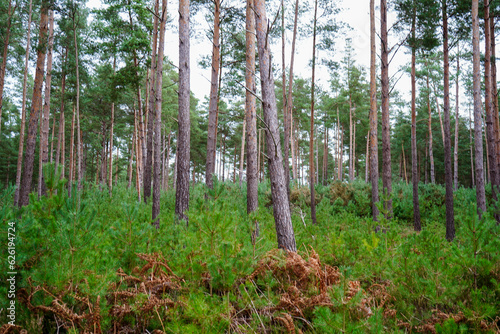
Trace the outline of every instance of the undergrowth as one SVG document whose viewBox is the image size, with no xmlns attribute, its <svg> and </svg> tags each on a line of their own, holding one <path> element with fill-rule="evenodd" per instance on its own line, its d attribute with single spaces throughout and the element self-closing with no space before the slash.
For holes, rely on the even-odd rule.
<svg viewBox="0 0 500 334">
<path fill-rule="evenodd" d="M 246 213 L 246 190 L 235 184 L 217 182 L 212 191 L 199 184 L 192 188 L 188 224 L 175 222 L 174 215 L 175 194 L 172 190 L 161 195 L 160 229 L 151 226 L 151 204 L 138 203 L 135 192 L 121 184 L 114 187 L 112 195 L 96 186 L 85 185 L 84 190 L 68 197 L 64 181 L 47 180 L 50 195 L 38 199 L 31 197 L 30 205 L 22 209 L 12 207 L 13 188 L 4 189 L 0 194 L 1 254 L 7 259 L 7 223 L 16 222 L 16 326 L 7 326 L 7 285 L 0 285 L 0 321 L 5 324 L 0 333 L 117 333 L 284 333 L 387 333 L 422 332 L 439 333 L 500 332 L 500 230 L 489 212 L 481 220 L 477 220 L 473 190 L 461 188 L 455 194 L 457 237 L 451 244 L 444 239 L 444 188 L 436 185 L 422 185 L 420 194 L 423 223 L 422 233 L 412 231 L 411 185 L 395 184 L 393 191 L 394 218 L 389 221 L 382 217 L 375 223 L 371 218 L 371 187 L 363 182 L 339 183 L 317 187 L 317 225 L 312 225 L 309 216 L 310 195 L 306 188 L 293 188 L 291 195 L 292 218 L 299 250 L 295 254 L 276 249 L 276 239 L 268 183 L 259 186 L 259 211 L 249 217 Z M 8 272 L 4 260 L 0 276 Z M 257 237 L 255 221 L 260 228 Z"/>
</svg>

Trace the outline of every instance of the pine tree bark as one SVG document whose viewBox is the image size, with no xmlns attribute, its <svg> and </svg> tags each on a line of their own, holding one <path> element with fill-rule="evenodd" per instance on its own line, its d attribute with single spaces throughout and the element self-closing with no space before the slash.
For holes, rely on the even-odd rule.
<svg viewBox="0 0 500 334">
<path fill-rule="evenodd" d="M 282 104 L 283 112 L 284 134 L 284 164 L 285 180 L 287 191 L 287 195 L 290 200 L 290 167 L 289 158 L 290 136 L 290 124 L 288 114 L 286 99 L 287 99 L 286 82 L 286 75 L 285 52 L 285 21 L 284 19 L 285 15 L 284 0 L 281 0 L 281 21 L 282 63 Z"/>
<path fill-rule="evenodd" d="M 292 156 L 292 175 L 293 179 L 297 179 L 297 160 L 295 156 L 294 142 L 293 135 L 293 99 L 292 95 L 293 91 L 293 73 L 295 53 L 296 38 L 297 34 L 298 20 L 299 4 L 299 0 L 296 0 L 295 4 L 294 23 L 294 27 L 292 40 L 289 79 L 288 89 L 287 108 L 287 117 L 290 123 L 290 144 Z"/>
<path fill-rule="evenodd" d="M 255 0 L 255 11 L 257 38 L 261 84 L 264 119 L 267 129 L 266 136 L 267 148 L 267 152 L 271 182 L 271 191 L 273 203 L 273 210 L 277 235 L 278 247 L 290 251 L 297 252 L 294 233 L 291 219 L 289 203 L 286 191 L 286 187 L 283 166 L 277 111 L 274 87 L 274 81 L 271 63 L 271 55 L 267 38 L 269 33 L 264 0 Z"/>
<path fill-rule="evenodd" d="M 76 9 L 73 15 L 73 32 L 75 51 L 75 57 L 76 79 L 76 113 L 77 135 L 77 169 L 76 167 L 77 175 L 77 187 L 79 191 L 82 185 L 81 183 L 83 178 L 82 167 L 83 158 L 82 153 L 81 129 L 80 122 L 80 90 L 79 67 L 79 55 L 77 37 L 76 14 Z"/>
<path fill-rule="evenodd" d="M 390 198 L 392 191 L 391 151 L 390 142 L 390 128 L 389 105 L 389 87 L 388 66 L 389 68 L 388 55 L 389 51 L 387 33 L 387 0 L 381 0 L 380 4 L 381 18 L 381 91 L 382 95 L 381 99 L 382 113 L 382 140 L 383 162 L 383 193 L 386 198 L 384 205 L 387 212 L 387 218 L 392 218 L 392 199 Z"/>
<path fill-rule="evenodd" d="M 370 67 L 370 112 L 369 116 L 370 128 L 370 177 L 372 189 L 372 216 L 374 221 L 378 221 L 379 211 L 377 205 L 379 201 L 379 196 L 378 181 L 379 177 L 378 148 L 378 119 L 376 81 L 376 48 L 375 9 L 374 0 L 370 0 L 370 42 L 371 46 Z"/>
<path fill-rule="evenodd" d="M 454 158 L 454 190 L 457 191 L 458 189 L 458 161 L 459 129 L 459 86 L 460 64 L 460 54 L 458 50 L 457 55 L 457 70 L 455 86 L 456 90 L 455 113 L 456 111 L 455 118 L 455 125 Z M 457 46 L 457 49 L 460 50 L 459 46 Z"/>
<path fill-rule="evenodd" d="M 19 199 L 19 207 L 28 205 L 29 201 L 29 194 L 31 190 L 34 165 L 37 132 L 38 128 L 38 123 L 42 106 L 42 91 L 46 52 L 48 23 L 48 3 L 44 0 L 41 5 L 40 19 L 39 40 L 37 54 L 37 61 L 35 79 L 33 91 L 32 103 L 29 120 L 25 159 Z"/>
<path fill-rule="evenodd" d="M 47 58 L 47 66 L 45 88 L 45 95 L 44 99 L 42 119 L 40 141 L 39 173 L 38 192 L 39 196 L 46 194 L 46 186 L 44 180 L 43 169 L 43 165 L 49 162 L 49 128 L 50 106 L 51 89 L 52 67 L 52 56 L 54 37 L 53 33 L 54 29 L 54 10 L 49 10 L 49 28 Z"/>
<path fill-rule="evenodd" d="M 142 113 L 142 111 L 140 110 L 134 110 L 134 132 L 136 141 L 135 145 L 136 155 L 136 188 L 138 196 L 138 201 L 141 202 L 141 172 L 140 170 L 142 166 L 141 156 L 142 150 L 142 148 L 140 144 L 140 133 L 138 117 L 138 113 Z"/>
<path fill-rule="evenodd" d="M 178 132 L 177 165 L 176 198 L 175 213 L 178 219 L 185 220 L 188 224 L 188 218 L 185 213 L 189 208 L 189 179 L 190 157 L 190 70 L 189 63 L 190 59 L 189 22 L 189 0 L 179 0 L 179 99 Z"/>
<path fill-rule="evenodd" d="M 113 173 L 112 169 L 113 163 L 113 150 L 114 128 L 115 108 L 115 104 L 116 103 L 112 102 L 111 107 L 111 116 L 110 137 L 110 142 L 109 163 L 109 171 L 108 184 L 108 188 L 110 195 L 112 194 L 113 182 L 112 183 Z M 116 65 L 116 57 L 114 54 L 113 61 L 113 74 L 115 73 Z"/>
<path fill-rule="evenodd" d="M 426 79 L 427 83 L 427 91 L 428 93 L 427 98 L 428 116 L 429 114 L 428 121 L 428 130 L 429 144 L 428 142 L 429 147 L 430 171 L 430 175 L 431 183 L 435 185 L 435 169 L 433 151 L 433 144 L 432 123 L 432 116 L 431 112 L 430 95 L 429 76 L 428 74 Z"/>
<path fill-rule="evenodd" d="M 21 184 L 22 167 L 24 146 L 25 139 L 25 131 L 26 109 L 27 82 L 29 61 L 31 34 L 32 12 L 32 0 L 30 0 L 28 18 L 27 37 L 25 59 L 25 64 L 23 78 L 23 87 L 22 110 L 18 153 L 16 175 L 16 186 L 14 198 L 14 205 L 19 205 L 19 201 Z"/>
<path fill-rule="evenodd" d="M 491 40 L 495 35 L 491 36 L 489 10 L 489 0 L 484 0 L 484 27 L 485 49 L 484 74 L 485 117 L 486 123 L 487 143 L 486 141 L 487 146 L 489 165 L 489 174 L 492 187 L 492 196 L 494 201 L 497 201 L 498 184 L 497 157 L 496 138 L 494 126 L 495 117 L 493 114 L 492 89 L 491 66 Z"/>
<path fill-rule="evenodd" d="M 161 128 L 162 120 L 161 122 L 162 106 L 162 88 L 163 66 L 164 45 L 165 29 L 167 18 L 167 0 L 162 0 L 162 7 L 160 28 L 158 46 L 158 55 L 156 76 L 155 103 L 155 139 L 153 181 L 153 195 L 152 216 L 153 224 L 158 230 L 160 222 L 158 218 L 160 211 L 161 176 Z"/>
<path fill-rule="evenodd" d="M 314 186 L 315 182 L 314 154 L 314 119 L 315 97 L 315 74 L 316 52 L 316 38 L 317 16 L 317 12 L 318 0 L 315 0 L 314 18 L 313 25 L 313 41 L 312 70 L 311 93 L 310 127 L 309 152 L 309 171 L 310 183 L 311 205 L 311 219 L 313 224 L 317 224 L 316 212 L 315 199 L 315 190 Z"/>
<path fill-rule="evenodd" d="M 6 25 L 5 35 L 3 37 L 3 41 L 4 45 L 2 55 L 2 63 L 0 66 L 0 132 L 1 134 L 1 129 L 2 121 L 1 123 L 2 115 L 3 94 L 4 88 L 5 79 L 7 60 L 8 50 L 11 31 L 12 23 L 12 16 L 14 15 L 17 5 L 12 6 L 12 0 L 9 0 L 8 9 L 7 13 L 8 17 Z"/>
<path fill-rule="evenodd" d="M 411 85 L 412 89 L 411 96 L 411 138 L 412 160 L 412 174 L 413 196 L 413 205 L 414 227 L 414 231 L 421 231 L 420 211 L 419 202 L 418 185 L 419 181 L 418 166 L 417 150 L 416 127 L 416 48 L 414 44 L 412 45 L 411 74 Z M 414 6 L 413 10 L 412 27 L 412 38 L 415 42 L 416 10 Z"/>
<path fill-rule="evenodd" d="M 70 144 L 69 165 L 69 172 L 68 193 L 70 197 L 72 193 L 72 192 L 74 173 L 74 137 L 75 127 L 76 109 L 74 103 L 73 105 L 73 111 L 72 116 L 71 131 Z"/>
<path fill-rule="evenodd" d="M 153 153 L 154 124 L 155 118 L 155 112 L 156 84 L 157 76 L 156 78 L 157 68 L 160 61 L 157 57 L 158 28 L 159 16 L 159 0 L 155 0 L 155 10 L 153 30 L 152 45 L 152 53 L 150 75 L 150 82 L 148 110 L 147 123 L 146 143 L 147 151 L 145 157 L 142 158 L 146 160 L 145 161 L 143 172 L 143 199 L 145 204 L 151 195 L 152 175 Z"/>
<path fill-rule="evenodd" d="M 60 114 L 58 134 L 58 141 L 56 151 L 55 164 L 55 168 L 57 171 L 60 160 L 61 154 L 63 158 L 61 163 L 62 167 L 62 171 L 61 175 L 64 179 L 65 175 L 64 170 L 65 165 L 64 162 L 64 152 L 63 148 L 64 144 L 65 118 L 64 108 L 65 96 L 66 76 L 65 67 L 68 55 L 68 49 L 69 48 L 65 47 L 65 52 L 62 69 L 61 88 L 61 101 Z"/>
<path fill-rule="evenodd" d="M 480 66 L 479 28 L 478 9 L 478 0 L 472 0 L 472 11 L 473 51 L 473 87 L 474 109 L 474 136 L 475 158 L 475 175 L 476 195 L 478 215 L 481 219 L 483 212 L 486 212 L 486 205 L 484 181 L 483 148 L 482 136 L 481 101 L 481 89 Z"/>
<path fill-rule="evenodd" d="M 246 130 L 246 119 L 244 119 L 243 124 L 242 137 L 241 142 L 240 157 L 239 174 L 238 172 L 239 180 L 239 185 L 241 188 L 242 184 L 243 176 L 244 162 L 245 150 Z"/>
<path fill-rule="evenodd" d="M 454 212 L 453 201 L 453 178 L 451 160 L 451 144 L 450 121 L 449 77 L 449 60 L 448 37 L 448 33 L 447 0 L 444 0 L 442 5 L 443 23 L 443 55 L 444 65 L 443 63 L 444 71 L 444 105 L 443 109 L 445 142 L 444 150 L 445 168 L 445 179 L 446 195 L 445 199 L 446 207 L 446 239 L 451 242 L 455 236 Z"/>
<path fill-rule="evenodd" d="M 496 152 L 497 162 L 497 170 L 498 180 L 500 184 L 500 130 L 499 115 L 498 94 L 497 81 L 496 58 L 496 50 L 495 27 L 495 17 L 492 15 L 490 15 L 490 19 L 491 41 L 491 71 L 492 93 L 494 124 L 496 145 L 497 153 Z"/>
<path fill-rule="evenodd" d="M 213 188 L 213 181 L 215 170 L 215 159 L 217 124 L 216 117 L 217 119 L 218 104 L 219 82 L 220 56 L 220 0 L 214 0 L 214 20 L 212 45 L 213 47 L 212 52 L 211 75 L 211 84 L 209 106 L 209 114 L 207 136 L 207 149 L 205 182 L 209 188 Z"/>
</svg>

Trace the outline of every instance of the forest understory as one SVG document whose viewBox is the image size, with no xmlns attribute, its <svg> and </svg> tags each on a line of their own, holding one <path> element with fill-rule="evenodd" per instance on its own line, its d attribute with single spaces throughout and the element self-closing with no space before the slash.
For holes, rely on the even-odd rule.
<svg viewBox="0 0 500 334">
<path fill-rule="evenodd" d="M 112 195 L 92 183 L 68 197 L 64 180 L 48 179 L 48 195 L 40 198 L 32 197 L 29 205 L 20 209 L 12 205 L 13 187 L 3 190 L 0 197 L 0 218 L 5 225 L 14 221 L 16 229 L 16 326 L 10 326 L 5 307 L 0 312 L 1 333 L 357 333 L 449 333 L 500 333 L 500 229 L 490 211 L 477 220 L 474 189 L 460 187 L 454 194 L 457 233 L 454 242 L 445 240 L 444 186 L 430 184 L 420 184 L 422 232 L 413 232 L 411 184 L 395 183 L 393 190 L 393 218 L 388 220 L 382 205 L 378 222 L 371 218 L 371 189 L 369 184 L 359 181 L 316 186 L 317 224 L 312 224 L 309 213 L 310 193 L 307 187 L 292 187 L 291 209 L 298 253 L 276 249 L 276 239 L 269 183 L 259 184 L 259 209 L 251 215 L 246 215 L 246 189 L 229 182 L 215 182 L 213 191 L 200 183 L 191 188 L 191 206 L 188 212 L 189 223 L 174 220 L 174 190 L 162 193 L 159 229 L 155 228 L 151 220 L 151 206 L 137 201 L 137 193 L 123 184 L 115 185 Z M 7 232 L 1 230 L 2 258 L 7 259 Z M 0 290 L 1 305 L 7 305 L 7 285 L 1 285 Z M 3 266 L 2 276 L 9 270 Z"/>
</svg>

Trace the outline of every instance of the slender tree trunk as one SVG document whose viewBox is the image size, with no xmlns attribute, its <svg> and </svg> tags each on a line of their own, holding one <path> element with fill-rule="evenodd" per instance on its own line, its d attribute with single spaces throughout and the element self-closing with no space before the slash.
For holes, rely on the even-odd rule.
<svg viewBox="0 0 500 334">
<path fill-rule="evenodd" d="M 353 109 L 351 97 L 349 95 L 349 181 L 353 181 L 354 177 L 354 173 L 353 166 L 354 166 L 353 161 L 353 155 L 354 157 L 353 150 L 353 130 L 354 132 L 353 123 Z"/>
<path fill-rule="evenodd" d="M 212 47 L 211 84 L 209 106 L 209 114 L 207 136 L 207 149 L 205 182 L 209 188 L 213 188 L 213 175 L 215 171 L 215 160 L 216 140 L 217 126 L 216 122 L 218 107 L 219 80 L 220 58 L 220 0 L 214 0 L 214 21 Z"/>
<path fill-rule="evenodd" d="M 324 138 L 323 157 L 322 176 L 322 182 L 325 187 L 327 183 L 327 176 L 328 156 L 328 129 L 325 123 L 324 132 Z"/>
<path fill-rule="evenodd" d="M 311 218 L 313 224 L 317 224 L 316 212 L 315 199 L 315 190 L 314 186 L 315 182 L 314 155 L 314 120 L 315 98 L 315 73 L 316 51 L 316 35 L 317 13 L 318 0 L 315 0 L 315 5 L 313 27 L 313 40 L 312 71 L 311 94 L 311 101 L 310 124 L 310 129 L 309 152 L 309 171 L 310 183 L 311 205 Z"/>
<path fill-rule="evenodd" d="M 451 160 L 451 148 L 450 113 L 449 88 L 449 53 L 448 46 L 447 5 L 446 0 L 444 0 L 442 8 L 443 18 L 443 33 L 444 77 L 444 104 L 443 113 L 444 121 L 445 143 L 444 149 L 445 167 L 446 203 L 446 239 L 451 242 L 455 236 L 454 214 L 453 201 L 453 178 Z"/>
<path fill-rule="evenodd" d="M 147 127 L 147 151 L 145 157 L 145 161 L 143 173 L 143 199 L 145 203 L 151 195 L 151 179 L 153 159 L 153 143 L 154 133 L 155 109 L 156 87 L 156 82 L 159 78 L 156 77 L 157 67 L 162 60 L 157 59 L 157 51 L 159 12 L 159 0 L 155 0 L 155 10 L 153 31 L 152 44 L 152 57 L 150 73 L 150 87 L 148 108 Z"/>
<path fill-rule="evenodd" d="M 5 77 L 7 61 L 9 42 L 12 24 L 12 17 L 16 9 L 17 5 L 12 6 L 12 0 L 9 0 L 8 9 L 8 17 L 6 25 L 5 35 L 3 37 L 3 41 L 4 45 L 2 55 L 2 63 L 0 66 L 0 132 L 1 134 L 1 129 L 2 121 L 1 123 L 2 115 L 3 93 L 4 89 Z"/>
<path fill-rule="evenodd" d="M 185 220 L 188 224 L 188 218 L 185 213 L 189 208 L 189 177 L 190 155 L 190 71 L 189 62 L 190 58 L 189 23 L 189 0 L 180 0 L 179 3 L 179 103 L 178 128 L 179 130 L 177 152 L 178 156 L 177 161 L 177 178 L 175 215 L 180 219 Z"/>
<path fill-rule="evenodd" d="M 63 62 L 62 70 L 61 87 L 61 100 L 60 115 L 58 137 L 58 142 L 56 150 L 55 166 L 56 171 L 60 162 L 61 151 L 64 144 L 65 118 L 64 108 L 65 96 L 65 90 L 66 76 L 65 67 L 68 55 L 68 49 L 66 46 L 65 50 L 65 54 Z M 64 171 L 64 151 L 62 154 L 62 171 L 61 176 L 63 177 L 65 176 Z"/>
<path fill-rule="evenodd" d="M 427 99 L 428 115 L 429 113 L 428 124 L 429 148 L 430 172 L 431 183 L 435 185 L 435 168 L 434 164 L 433 147 L 432 123 L 432 116 L 431 111 L 430 96 L 429 79 L 429 75 L 427 75 L 427 88 L 428 94 Z"/>
<path fill-rule="evenodd" d="M 290 136 L 290 124 L 288 110 L 287 106 L 286 77 L 285 50 L 285 15 L 284 0 L 281 0 L 281 16 L 282 58 L 282 102 L 283 112 L 284 134 L 284 164 L 285 180 L 287 191 L 287 195 L 290 200 L 290 167 L 289 158 Z"/>
<path fill-rule="evenodd" d="M 76 109 L 74 103 L 73 106 L 73 110 L 72 117 L 71 130 L 70 145 L 69 166 L 69 174 L 68 191 L 70 197 L 72 193 L 73 182 L 74 170 L 74 141 L 75 123 Z"/>
<path fill-rule="evenodd" d="M 491 36 L 490 21 L 489 12 L 490 14 L 489 0 L 484 0 L 484 26 L 485 48 L 484 74 L 485 100 L 485 115 L 486 127 L 485 131 L 487 148 L 488 167 L 492 191 L 492 196 L 493 202 L 497 202 L 499 180 L 497 166 L 497 153 L 495 127 L 495 123 L 496 118 L 493 114 L 494 108 L 492 97 L 491 58 L 491 40 L 495 35 Z M 495 212 L 495 217 L 498 222 L 500 222 L 500 216 Z"/>
<path fill-rule="evenodd" d="M 29 194 L 31 190 L 35 154 L 38 123 L 42 106 L 42 93 L 43 79 L 45 67 L 45 61 L 47 40 L 48 20 L 48 3 L 44 0 L 41 5 L 39 39 L 39 43 L 37 53 L 37 61 L 35 79 L 33 91 L 32 103 L 29 120 L 26 148 L 25 161 L 22 176 L 23 174 L 19 198 L 19 206 L 24 206 L 29 204 Z"/>
<path fill-rule="evenodd" d="M 273 210 L 276 228 L 278 247 L 295 252 L 297 251 L 295 240 L 286 188 L 282 157 L 276 102 L 274 90 L 274 81 L 271 63 L 271 55 L 267 38 L 269 33 L 264 0 L 255 0 L 255 6 L 256 26 L 261 80 L 262 100 L 264 115 L 264 119 L 267 129 L 266 137 L 267 145 L 267 152 L 271 182 L 271 191 L 273 202 Z"/>
<path fill-rule="evenodd" d="M 383 192 L 386 197 L 384 205 L 387 212 L 387 217 L 392 218 L 392 201 L 391 197 L 392 189 L 391 154 L 390 141 L 390 128 L 389 105 L 389 87 L 388 66 L 389 68 L 388 55 L 389 51 L 387 33 L 387 0 L 381 0 L 380 4 L 381 16 L 381 88 L 382 96 L 381 100 L 382 110 L 382 134 L 383 168 Z"/>
<path fill-rule="evenodd" d="M 167 18 L 167 0 L 162 0 L 162 7 L 158 46 L 158 54 L 156 78 L 155 101 L 155 118 L 154 159 L 153 182 L 153 195 L 152 216 L 153 224 L 158 230 L 160 222 L 158 217 L 160 212 L 161 175 L 161 128 L 162 120 L 161 122 L 162 106 L 162 88 L 163 66 L 164 45 L 165 29 Z M 153 117 L 152 113 L 149 117 Z"/>
<path fill-rule="evenodd" d="M 128 171 L 128 183 L 127 188 L 130 189 L 132 183 L 133 169 L 133 165 L 134 155 L 136 143 L 136 130 L 135 126 L 136 124 L 136 120 L 134 116 L 134 129 L 132 139 L 132 141 L 130 145 L 130 153 Z"/>
<path fill-rule="evenodd" d="M 75 19 L 73 16 L 73 33 L 75 49 L 75 56 L 76 78 L 76 112 L 77 134 L 77 169 L 76 167 L 77 175 L 77 186 L 79 191 L 81 188 L 81 184 L 83 176 L 82 171 L 82 164 L 83 160 L 82 151 L 81 130 L 80 123 L 80 91 L 79 68 L 79 55 L 77 39 L 77 29 Z M 76 12 L 75 10 L 74 16 L 76 16 Z"/>
<path fill-rule="evenodd" d="M 437 91 L 435 83 L 433 83 L 433 86 L 436 104 L 436 108 L 438 112 L 438 115 L 440 123 L 442 138 L 443 146 L 444 148 L 445 142 L 445 133 L 442 116 L 441 113 L 440 105 L 438 99 Z"/>
<path fill-rule="evenodd" d="M 475 167 L 474 163 L 473 150 L 476 148 L 473 148 L 472 131 L 472 119 L 471 110 L 469 106 L 469 141 L 470 151 L 471 171 L 471 183 L 472 187 L 475 187 L 475 173 L 474 171 Z"/>
<path fill-rule="evenodd" d="M 417 150 L 416 127 L 416 46 L 412 44 L 411 76 L 412 95 L 411 102 L 411 138 L 412 160 L 412 174 L 413 196 L 413 206 L 414 228 L 415 231 L 421 231 L 420 213 L 418 187 L 419 180 L 418 165 Z M 413 8 L 412 29 L 413 40 L 415 40 L 416 12 L 416 7 Z"/>
<path fill-rule="evenodd" d="M 379 201 L 379 196 L 378 181 L 379 177 L 378 148 L 378 119 L 376 81 L 376 46 L 375 37 L 376 33 L 375 24 L 375 9 L 374 0 L 370 0 L 370 42 L 371 46 L 370 67 L 370 112 L 369 116 L 370 128 L 370 176 L 372 188 L 372 215 L 374 221 L 378 220 L 379 212 L 377 205 Z"/>
<path fill-rule="evenodd" d="M 293 89 L 293 73 L 295 53 L 295 49 L 297 32 L 298 20 L 299 4 L 299 0 L 296 0 L 295 4 L 294 25 L 293 35 L 292 40 L 289 79 L 288 89 L 287 107 L 287 117 L 290 123 L 290 131 L 291 135 L 290 137 L 290 141 L 292 156 L 292 173 L 293 179 L 297 179 L 297 164 L 296 160 L 294 156 L 294 146 L 293 131 L 291 131 L 293 128 L 293 114 L 292 116 L 293 108 L 293 99 L 292 95 Z"/>
<path fill-rule="evenodd" d="M 25 131 L 26 109 L 27 82 L 29 61 L 30 44 L 31 36 L 32 9 L 32 0 L 30 0 L 28 21 L 27 36 L 25 59 L 25 63 L 23 79 L 23 87 L 22 110 L 19 143 L 17 163 L 16 176 L 16 186 L 14 198 L 14 205 L 18 206 L 19 202 L 21 183 L 21 175 L 23 158 Z"/>
<path fill-rule="evenodd" d="M 39 158 L 39 170 L 38 191 L 38 195 L 41 196 L 46 194 L 46 186 L 44 180 L 43 169 L 43 165 L 49 162 L 49 155 L 48 151 L 49 147 L 49 129 L 51 85 L 52 71 L 52 54 L 54 38 L 53 34 L 54 26 L 54 14 L 53 10 L 49 10 L 49 28 L 47 56 L 47 67 L 45 87 L 45 97 L 43 107 L 42 119 L 41 126 Z"/>
<path fill-rule="evenodd" d="M 169 129 L 169 131 L 167 144 L 166 153 L 166 171 L 165 186 L 165 190 L 168 191 L 169 189 L 169 169 L 170 165 L 169 164 L 170 158 L 171 140 L 171 133 Z"/>
<path fill-rule="evenodd" d="M 240 187 L 242 186 L 243 174 L 244 163 L 245 149 L 246 129 L 246 119 L 244 119 L 243 123 L 242 138 L 242 142 L 240 152 L 240 159 L 239 174 L 238 172 L 239 178 L 239 183 Z"/>
<path fill-rule="evenodd" d="M 111 117 L 110 138 L 110 142 L 109 163 L 109 177 L 108 181 L 109 181 L 108 185 L 110 196 L 112 193 L 112 189 L 113 185 L 112 181 L 113 171 L 112 173 L 113 157 L 113 150 L 114 128 L 115 108 L 115 104 L 116 103 L 112 102 L 111 107 Z M 115 73 L 116 65 L 116 57 L 114 54 L 113 61 L 113 74 Z"/>
<path fill-rule="evenodd" d="M 456 91 L 455 112 L 456 110 L 455 119 L 455 131 L 454 152 L 454 191 L 458 190 L 458 151 L 459 139 L 458 141 L 459 135 L 459 86 L 460 64 L 460 55 L 458 50 L 457 54 L 457 69 L 456 80 L 455 85 Z M 458 45 L 457 49 L 460 50 Z"/>
<path fill-rule="evenodd" d="M 498 94 L 497 81 L 496 58 L 496 49 L 495 26 L 495 17 L 492 15 L 490 15 L 491 44 L 491 71 L 492 93 L 493 108 L 495 136 L 496 147 L 497 151 L 496 155 L 497 161 L 497 173 L 499 185 L 500 185 L 500 130 L 499 115 Z"/>
<path fill-rule="evenodd" d="M 51 137 L 50 144 L 50 153 L 49 162 L 52 163 L 53 163 L 54 153 L 54 148 L 55 134 L 56 122 L 57 120 L 56 113 L 54 110 L 53 115 L 53 120 Z"/>
<path fill-rule="evenodd" d="M 370 145 L 370 132 L 369 129 L 366 138 L 366 145 L 365 164 L 365 182 L 368 183 L 370 174 L 369 172 L 370 166 L 369 156 L 370 150 L 369 151 Z"/>
<path fill-rule="evenodd" d="M 138 118 L 138 114 L 143 112 L 140 110 L 136 111 L 134 107 L 134 132 L 136 140 L 135 146 L 136 152 L 136 188 L 138 195 L 138 201 L 141 202 L 141 172 L 140 170 L 142 166 L 141 156 L 142 150 L 140 143 L 140 138 L 139 140 L 140 132 Z"/>
</svg>

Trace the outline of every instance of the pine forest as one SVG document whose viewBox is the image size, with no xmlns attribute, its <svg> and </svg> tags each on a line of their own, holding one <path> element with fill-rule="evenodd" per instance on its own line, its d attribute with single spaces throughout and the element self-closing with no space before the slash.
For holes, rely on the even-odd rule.
<svg viewBox="0 0 500 334">
<path fill-rule="evenodd" d="M 500 29 L 500 0 L 245 0 L 0 0 L 0 304 L 0 334 L 59 333 L 117 334 L 148 333 L 500 333 L 500 123 L 496 44 Z"/>
</svg>

